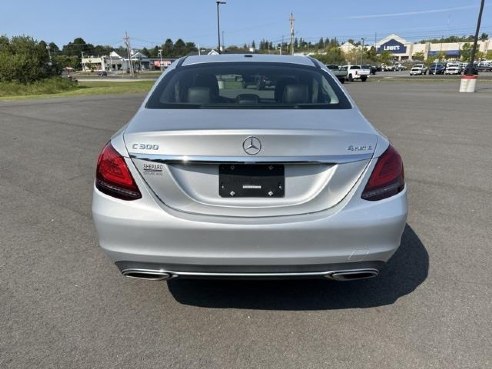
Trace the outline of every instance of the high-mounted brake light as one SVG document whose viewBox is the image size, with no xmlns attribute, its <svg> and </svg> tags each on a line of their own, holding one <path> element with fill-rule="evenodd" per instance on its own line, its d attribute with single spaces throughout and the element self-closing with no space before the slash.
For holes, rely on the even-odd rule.
<svg viewBox="0 0 492 369">
<path fill-rule="evenodd" d="M 402 191 L 405 185 L 404 180 L 404 172 L 402 159 L 398 152 L 390 145 L 386 151 L 380 156 L 362 194 L 363 199 L 371 201 L 375 201 L 387 198 L 395 195 Z"/>
<path fill-rule="evenodd" d="M 125 160 L 113 147 L 109 142 L 102 151 L 98 159 L 96 174 L 96 188 L 107 195 L 124 200 L 135 200 L 141 198 L 142 196 L 126 164 Z"/>
</svg>

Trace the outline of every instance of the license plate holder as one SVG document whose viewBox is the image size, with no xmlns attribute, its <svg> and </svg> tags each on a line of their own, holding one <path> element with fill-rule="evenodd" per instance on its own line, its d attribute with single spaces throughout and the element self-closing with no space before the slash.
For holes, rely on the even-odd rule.
<svg viewBox="0 0 492 369">
<path fill-rule="evenodd" d="M 285 196 L 285 174 L 284 165 L 280 164 L 221 164 L 219 167 L 219 196 L 227 198 L 242 197 L 271 198 L 280 198 Z"/>
</svg>

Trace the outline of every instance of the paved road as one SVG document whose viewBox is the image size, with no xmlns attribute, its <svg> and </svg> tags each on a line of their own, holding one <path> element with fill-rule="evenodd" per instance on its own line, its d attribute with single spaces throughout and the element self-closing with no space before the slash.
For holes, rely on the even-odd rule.
<svg viewBox="0 0 492 369">
<path fill-rule="evenodd" d="M 374 82 L 346 84 L 368 118 L 391 139 L 404 157 L 409 193 L 410 213 L 401 248 L 378 279 L 345 283 L 322 281 L 257 282 L 179 281 L 156 283 L 122 278 L 97 246 L 90 211 L 92 178 L 98 151 L 108 139 L 135 111 L 143 96 L 93 97 L 73 99 L 0 103 L 0 368 L 402 368 L 491 368 L 491 302 L 492 176 L 492 126 L 491 119 L 492 85 L 483 85 L 477 94 L 459 94 L 456 83 L 428 83 Z"/>
</svg>

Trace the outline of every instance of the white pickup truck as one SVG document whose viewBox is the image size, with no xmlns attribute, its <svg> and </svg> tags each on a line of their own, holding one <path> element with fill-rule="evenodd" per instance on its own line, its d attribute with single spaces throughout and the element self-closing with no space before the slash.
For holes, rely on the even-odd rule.
<svg viewBox="0 0 492 369">
<path fill-rule="evenodd" d="M 444 72 L 444 74 L 450 75 L 453 74 L 458 75 L 462 73 L 461 63 L 447 63 L 446 68 Z"/>
<path fill-rule="evenodd" d="M 410 76 L 415 75 L 426 75 L 428 70 L 428 68 L 423 64 L 414 64 L 410 71 Z"/>
<path fill-rule="evenodd" d="M 348 81 L 359 80 L 363 82 L 365 82 L 370 74 L 370 70 L 368 69 L 364 69 L 359 65 L 344 65 L 340 67 L 341 72 L 342 71 L 346 71 L 346 78 Z"/>
</svg>

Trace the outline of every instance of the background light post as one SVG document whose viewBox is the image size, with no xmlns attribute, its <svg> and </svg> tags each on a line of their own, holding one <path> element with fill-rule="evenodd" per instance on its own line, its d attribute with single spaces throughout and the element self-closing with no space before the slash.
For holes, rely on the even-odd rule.
<svg viewBox="0 0 492 369">
<path fill-rule="evenodd" d="M 361 59 L 361 65 L 365 64 L 364 63 L 364 59 L 365 45 L 365 38 L 361 38 L 362 42 L 362 46 Z"/>
<path fill-rule="evenodd" d="M 163 62 L 162 55 L 162 51 L 164 50 L 160 49 L 159 48 L 158 54 L 160 58 L 160 69 L 162 72 L 163 68 L 162 64 Z"/>
<path fill-rule="evenodd" d="M 481 21 L 483 10 L 484 4 L 484 0 L 481 0 L 481 3 L 478 17 L 476 30 L 474 38 L 474 42 L 470 59 L 470 62 L 467 67 L 465 71 L 466 76 L 467 75 L 477 75 L 476 70 L 474 66 L 474 62 L 477 49 L 478 37 L 480 29 Z"/>
<path fill-rule="evenodd" d="M 48 65 L 51 66 L 52 64 L 52 59 L 50 51 L 50 46 L 48 45 L 47 44 L 46 48 L 48 52 L 49 60 L 49 61 Z"/>
<path fill-rule="evenodd" d="M 226 4 L 226 2 L 224 1 L 216 0 L 217 12 L 217 26 L 218 44 L 218 53 L 221 53 L 221 49 L 220 32 L 220 15 L 219 6 L 222 4 Z"/>
</svg>

